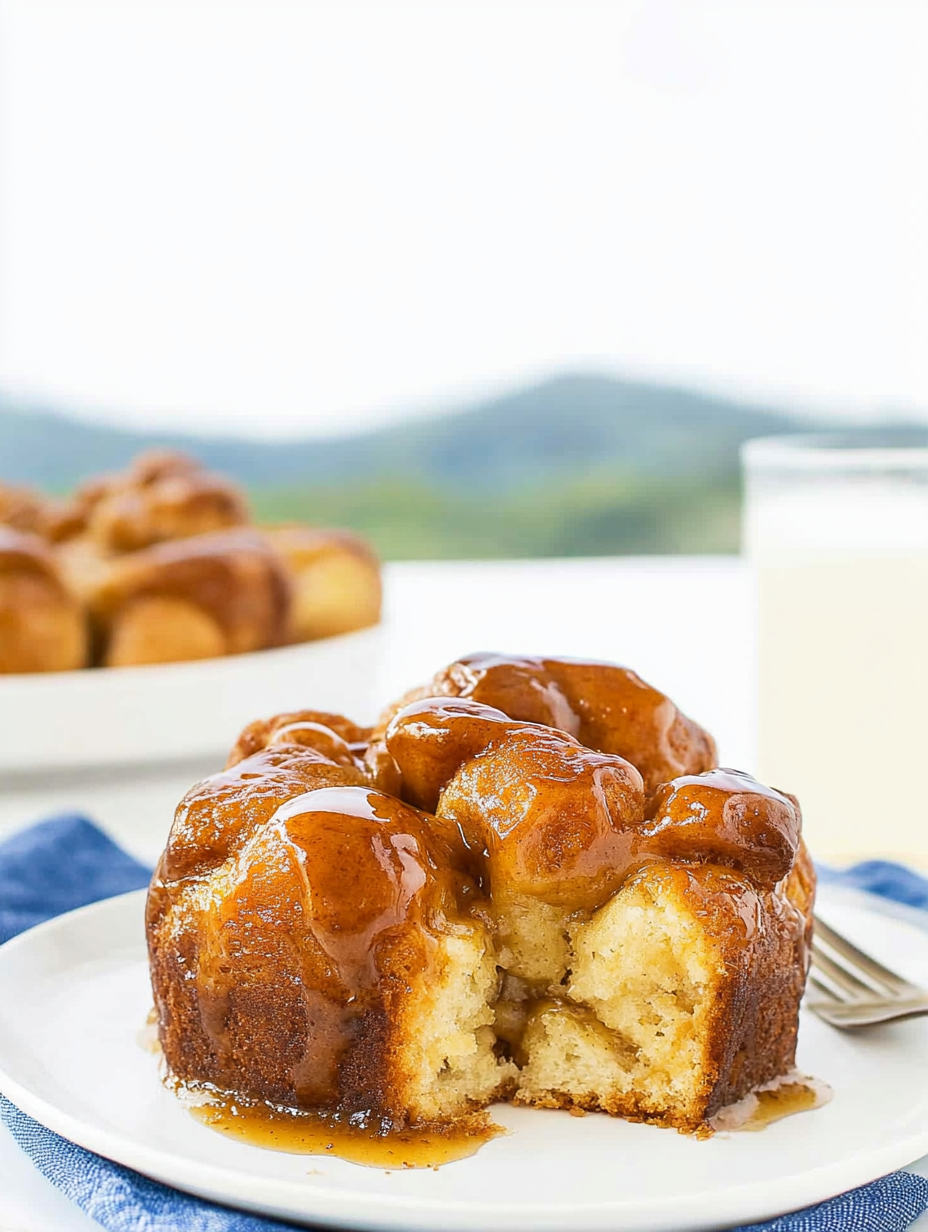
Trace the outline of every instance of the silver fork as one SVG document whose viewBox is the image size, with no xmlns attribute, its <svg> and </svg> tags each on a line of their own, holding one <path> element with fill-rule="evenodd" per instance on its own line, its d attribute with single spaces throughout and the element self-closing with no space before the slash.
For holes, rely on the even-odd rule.
<svg viewBox="0 0 928 1232">
<path fill-rule="evenodd" d="M 928 991 L 907 981 L 860 950 L 816 916 L 814 922 L 810 984 L 818 995 L 808 997 L 806 1003 L 813 1012 L 833 1026 L 844 1029 L 860 1027 L 928 1014 Z"/>
</svg>

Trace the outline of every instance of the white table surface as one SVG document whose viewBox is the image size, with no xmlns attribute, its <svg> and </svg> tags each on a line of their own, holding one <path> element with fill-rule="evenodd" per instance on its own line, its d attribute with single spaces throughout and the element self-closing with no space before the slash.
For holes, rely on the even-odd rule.
<svg viewBox="0 0 928 1232">
<path fill-rule="evenodd" d="M 388 565 L 386 579 L 386 649 L 382 666 L 371 686 L 371 711 L 465 652 L 487 650 L 584 656 L 623 662 L 666 693 L 717 736 L 721 763 L 751 770 L 754 764 L 753 624 L 749 578 L 740 559 L 675 557 L 468 563 L 458 562 Z M 164 843 L 175 805 L 190 784 L 219 766 L 177 763 L 170 765 L 0 780 L 0 835 L 62 810 L 83 812 L 103 826 L 122 845 L 147 861 L 154 861 Z M 0 1232 L 88 1232 L 97 1227 L 37 1173 L 6 1132 L 0 1126 Z M 928 1157 L 912 1167 L 928 1177 Z M 928 1232 L 928 1214 L 912 1227 Z"/>
</svg>

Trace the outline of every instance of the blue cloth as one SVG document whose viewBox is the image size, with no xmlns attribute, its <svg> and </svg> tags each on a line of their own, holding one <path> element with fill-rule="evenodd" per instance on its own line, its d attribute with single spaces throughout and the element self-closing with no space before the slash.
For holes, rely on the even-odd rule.
<svg viewBox="0 0 928 1232">
<path fill-rule="evenodd" d="M 43 1128 L 0 1095 L 0 1118 L 41 1173 L 109 1232 L 266 1232 L 293 1228 L 289 1225 L 222 1207 L 176 1191 L 84 1150 Z M 122 851 L 87 820 L 73 815 L 41 823 L 0 844 L 0 940 L 65 910 L 146 885 L 150 871 Z M 928 1206 L 928 1180 L 905 1172 L 897 1172 L 812 1208 L 753 1226 L 740 1232 L 903 1232 Z M 902 867 L 883 862 L 869 862 L 839 875 L 828 869 L 824 876 L 910 905 L 928 907 L 928 881 Z"/>
<path fill-rule="evenodd" d="M 0 844 L 0 943 L 31 927 L 62 913 L 102 899 L 148 886 L 152 871 L 123 851 L 84 817 L 69 815 L 45 821 L 19 832 Z"/>
<path fill-rule="evenodd" d="M 871 860 L 859 864 L 849 869 L 839 871 L 819 866 L 818 871 L 820 881 L 831 882 L 859 889 L 917 908 L 928 909 L 928 880 L 903 866 L 881 860 Z"/>
</svg>

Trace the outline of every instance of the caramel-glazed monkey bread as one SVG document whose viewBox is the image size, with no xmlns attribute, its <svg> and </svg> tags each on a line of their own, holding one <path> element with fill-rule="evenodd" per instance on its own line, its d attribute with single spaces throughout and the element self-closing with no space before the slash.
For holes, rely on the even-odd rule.
<svg viewBox="0 0 928 1232">
<path fill-rule="evenodd" d="M 287 525 L 264 530 L 266 539 L 283 561 L 291 579 L 293 594 L 290 617 L 289 641 L 299 642 L 337 635 L 376 624 L 380 620 L 382 593 L 379 563 L 370 546 L 359 536 L 343 530 L 328 530 L 296 525 Z"/>
<path fill-rule="evenodd" d="M 48 545 L 36 535 L 0 526 L 0 673 L 23 673 L 73 670 L 85 666 L 88 654 L 88 631 L 85 615 L 78 601 L 67 587 Z"/>
<path fill-rule="evenodd" d="M 48 538 L 59 511 L 57 503 L 46 498 L 41 494 L 27 487 L 0 482 L 0 525 L 16 530 Z"/>
<path fill-rule="evenodd" d="M 115 667 L 205 659 L 310 641 L 364 629 L 380 620 L 382 592 L 379 561 L 366 541 L 348 531 L 291 525 L 263 528 L 254 525 L 244 492 L 225 476 L 207 471 L 197 459 L 173 450 L 150 450 L 139 455 L 124 471 L 90 478 L 66 501 L 53 500 L 24 487 L 0 484 L 0 526 L 39 537 L 53 553 L 42 557 L 56 579 L 54 592 L 79 613 L 69 620 L 48 616 L 52 582 L 46 581 L 44 602 L 37 606 L 37 582 L 22 580 L 3 583 L 5 644 L 0 648 L 1 671 L 58 670 L 62 665 Z M 74 622 L 81 626 L 81 652 L 75 650 Z"/>
<path fill-rule="evenodd" d="M 91 608 L 99 589 L 108 585 L 120 562 L 159 545 L 187 541 L 192 559 L 196 560 L 199 537 L 247 525 L 250 514 L 243 493 L 225 478 L 206 471 L 197 460 L 177 451 L 153 450 L 140 454 L 124 473 L 98 476 L 85 482 L 62 510 L 49 537 L 56 543 L 57 555 L 72 590 Z M 151 639 L 146 640 L 147 657 L 126 662 L 168 661 L 173 637 L 169 634 L 159 655 L 151 658 Z M 174 559 L 184 553 L 184 548 L 174 548 Z M 140 556 L 141 568 L 151 558 Z"/>
<path fill-rule="evenodd" d="M 102 571 L 85 596 L 101 645 L 101 658 L 105 667 L 201 659 L 258 650 L 283 644 L 286 637 L 290 595 L 289 582 L 279 560 L 257 533 L 247 528 L 158 544 L 115 559 Z"/>
<path fill-rule="evenodd" d="M 466 697 L 501 710 L 511 718 L 548 725 L 573 735 L 589 748 L 626 757 L 638 768 L 649 790 L 679 774 L 700 772 L 716 765 L 716 748 L 711 736 L 677 709 L 673 702 L 626 667 L 564 659 L 513 657 L 482 653 L 464 657 L 436 674 L 430 684 L 416 689 L 387 710 L 379 727 L 381 732 L 397 710 L 419 697 L 440 696 Z"/>
<path fill-rule="evenodd" d="M 250 724 L 240 738 L 225 770 L 193 788 L 181 803 L 149 893 L 147 927 L 159 1035 L 171 1078 L 182 1087 L 220 1089 L 243 1100 L 378 1120 L 385 1130 L 477 1122 L 488 1104 L 502 1098 L 533 1106 L 591 1110 L 703 1133 L 717 1111 L 792 1070 L 810 935 L 815 875 L 801 839 L 798 802 L 737 771 L 718 769 L 711 737 L 631 672 L 608 664 L 481 655 L 458 661 L 373 730 L 339 716 L 305 710 Z"/>
<path fill-rule="evenodd" d="M 210 473 L 194 458 L 176 451 L 153 450 L 140 454 L 124 473 L 90 480 L 76 495 L 74 531 L 82 530 L 98 549 L 105 552 L 131 552 L 158 543 L 227 529 L 247 524 L 251 519 L 244 495 L 238 487 L 223 476 Z"/>
</svg>

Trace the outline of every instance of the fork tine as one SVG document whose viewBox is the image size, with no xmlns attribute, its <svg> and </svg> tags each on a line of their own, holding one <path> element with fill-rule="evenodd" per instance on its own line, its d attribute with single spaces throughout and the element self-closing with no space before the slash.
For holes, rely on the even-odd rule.
<svg viewBox="0 0 928 1232">
<path fill-rule="evenodd" d="M 882 1023 L 898 1021 L 909 1018 L 928 1016 L 928 999 L 910 1001 L 892 998 L 869 1003 L 822 1001 L 810 1002 L 808 1008 L 829 1024 L 841 1029 L 852 1029 L 872 1026 Z"/>
<path fill-rule="evenodd" d="M 808 982 L 813 987 L 826 998 L 835 1003 L 840 1003 L 840 999 L 833 988 L 823 983 L 816 978 L 814 974 L 810 974 Z"/>
<path fill-rule="evenodd" d="M 816 915 L 814 921 L 814 936 L 826 944 L 836 955 L 854 966 L 864 975 L 873 981 L 877 987 L 885 989 L 892 994 L 910 994 L 915 986 L 879 963 L 832 929 Z"/>
<path fill-rule="evenodd" d="M 814 968 L 844 994 L 845 1000 L 872 1000 L 875 994 L 874 987 L 860 980 L 849 970 L 835 961 L 813 941 L 812 950 L 812 963 Z"/>
</svg>

